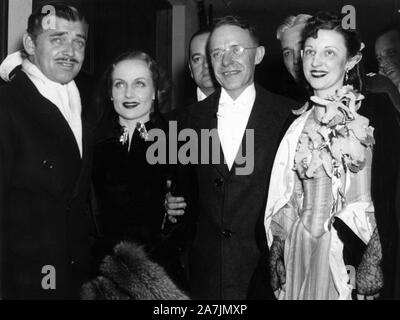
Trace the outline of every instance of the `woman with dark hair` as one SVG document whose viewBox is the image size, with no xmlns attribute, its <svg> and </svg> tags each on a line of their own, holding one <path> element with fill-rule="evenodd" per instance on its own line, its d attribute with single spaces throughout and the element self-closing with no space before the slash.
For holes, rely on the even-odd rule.
<svg viewBox="0 0 400 320">
<path fill-rule="evenodd" d="M 114 246 L 121 241 L 130 241 L 143 246 L 153 259 L 169 270 L 175 268 L 175 275 L 179 271 L 178 256 L 178 248 L 166 240 L 162 230 L 164 211 L 163 205 L 168 166 L 160 164 L 151 165 L 146 157 L 147 150 L 153 142 L 149 140 L 149 131 L 154 128 L 162 129 L 167 134 L 166 126 L 158 109 L 159 69 L 158 65 L 148 54 L 138 51 L 132 51 L 119 56 L 106 71 L 96 101 L 97 108 L 103 108 L 103 115 L 97 127 L 96 134 L 96 142 L 94 154 L 93 182 L 97 215 L 100 221 L 102 236 L 95 248 L 96 261 L 100 260 L 107 254 L 111 253 Z"/>
<path fill-rule="evenodd" d="M 270 252 L 271 283 L 278 299 L 349 299 L 353 298 L 370 299 L 378 297 L 390 297 L 394 261 L 391 255 L 395 250 L 396 228 L 395 209 L 395 193 L 399 159 L 399 152 L 394 142 L 400 137 L 394 108 L 382 108 L 381 103 L 389 103 L 386 97 L 375 95 L 362 96 L 363 82 L 360 65 L 363 46 L 356 31 L 342 28 L 341 17 L 322 12 L 310 19 L 304 29 L 302 57 L 304 74 L 314 94 L 304 106 L 296 112 L 299 116 L 287 131 L 278 150 L 272 171 L 265 218 L 265 224 Z"/>
</svg>

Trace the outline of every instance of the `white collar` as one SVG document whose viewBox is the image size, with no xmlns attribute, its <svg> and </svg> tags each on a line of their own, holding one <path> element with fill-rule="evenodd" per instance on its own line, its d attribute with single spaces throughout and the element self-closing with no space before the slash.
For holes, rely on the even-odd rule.
<svg viewBox="0 0 400 320">
<path fill-rule="evenodd" d="M 222 89 L 217 114 L 218 122 L 217 126 L 223 152 L 228 168 L 231 169 L 242 141 L 245 130 L 254 104 L 256 92 L 255 91 L 254 85 L 249 85 L 236 100 L 233 100 L 224 89 Z"/>
<path fill-rule="evenodd" d="M 221 90 L 221 93 L 219 101 L 218 115 L 224 117 L 229 117 L 237 115 L 242 116 L 247 119 L 250 114 L 253 107 L 255 101 L 256 93 L 254 84 L 249 85 L 236 100 L 233 100 L 223 87 Z"/>
<path fill-rule="evenodd" d="M 22 62 L 22 69 L 30 79 L 41 95 L 53 103 L 59 110 L 70 127 L 75 137 L 80 154 L 82 157 L 82 133 L 81 112 L 82 108 L 81 104 L 81 100 L 78 88 L 73 80 L 64 85 L 53 81 L 47 78 L 39 68 L 27 59 Z"/>
<path fill-rule="evenodd" d="M 253 83 L 247 87 L 240 95 L 236 100 L 233 100 L 232 98 L 223 87 L 221 90 L 221 94 L 219 102 L 221 104 L 227 104 L 237 106 L 248 106 L 251 108 L 254 102 L 256 94 L 254 83 Z"/>
<path fill-rule="evenodd" d="M 21 51 L 17 51 L 7 56 L 0 66 L 0 76 L 3 80 L 7 82 L 11 81 L 10 76 L 11 72 L 18 66 L 22 64 L 23 60 L 22 56 Z"/>
<path fill-rule="evenodd" d="M 205 94 L 204 93 L 198 86 L 197 88 L 197 101 L 199 102 L 207 98 L 207 95 Z"/>
</svg>

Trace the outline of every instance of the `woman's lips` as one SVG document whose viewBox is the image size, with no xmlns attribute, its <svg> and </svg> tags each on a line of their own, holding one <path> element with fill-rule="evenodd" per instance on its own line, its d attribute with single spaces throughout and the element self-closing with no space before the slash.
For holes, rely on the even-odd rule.
<svg viewBox="0 0 400 320">
<path fill-rule="evenodd" d="M 125 102 L 121 105 L 125 106 L 123 107 L 127 109 L 132 109 L 138 106 L 140 104 L 137 102 Z"/>
<path fill-rule="evenodd" d="M 329 73 L 325 71 L 323 71 L 314 70 L 310 72 L 311 76 L 315 78 L 319 78 L 323 77 Z"/>
</svg>

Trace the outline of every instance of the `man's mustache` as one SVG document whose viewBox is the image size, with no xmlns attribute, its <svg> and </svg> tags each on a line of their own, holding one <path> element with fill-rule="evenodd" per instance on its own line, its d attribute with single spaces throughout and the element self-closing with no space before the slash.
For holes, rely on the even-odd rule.
<svg viewBox="0 0 400 320">
<path fill-rule="evenodd" d="M 64 62 L 68 62 L 79 63 L 76 59 L 72 58 L 59 58 L 55 60 L 57 61 Z"/>
</svg>

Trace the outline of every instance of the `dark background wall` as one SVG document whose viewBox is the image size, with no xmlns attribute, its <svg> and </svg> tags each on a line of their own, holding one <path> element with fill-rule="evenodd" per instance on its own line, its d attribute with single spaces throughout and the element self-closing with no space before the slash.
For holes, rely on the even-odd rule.
<svg viewBox="0 0 400 320">
<path fill-rule="evenodd" d="M 340 12 L 343 6 L 348 5 L 353 5 L 356 10 L 356 26 L 366 47 L 363 51 L 363 62 L 367 72 L 376 71 L 377 67 L 374 52 L 374 43 L 377 33 L 386 26 L 391 23 L 400 22 L 400 1 L 398 0 L 250 0 L 204 0 L 206 7 L 212 4 L 215 17 L 219 17 L 227 14 L 240 15 L 250 20 L 256 27 L 260 34 L 261 41 L 266 48 L 266 56 L 257 71 L 256 78 L 267 86 L 273 86 L 275 75 L 283 72 L 284 68 L 280 54 L 280 44 L 276 37 L 276 28 L 287 16 L 302 13 L 314 14 L 319 11 L 328 10 Z"/>
<path fill-rule="evenodd" d="M 6 57 L 7 53 L 7 49 L 8 29 L 8 0 L 0 0 L 0 61 L 1 61 Z"/>
<path fill-rule="evenodd" d="M 329 10 L 340 11 L 343 6 L 351 4 L 356 8 L 356 23 L 366 45 L 364 63 L 368 71 L 376 71 L 376 65 L 373 53 L 373 45 L 377 32 L 390 23 L 399 22 L 400 16 L 400 0 L 394 0 L 257 0 L 203 0 L 207 9 L 209 5 L 213 5 L 213 16 L 217 17 L 229 14 L 236 14 L 246 17 L 254 23 L 260 32 L 261 39 L 267 50 L 267 55 L 261 69 L 267 70 L 281 61 L 279 43 L 274 36 L 276 28 L 284 18 L 290 14 L 307 13 L 312 14 L 320 10 Z M 91 23 L 91 43 L 85 70 L 95 74 L 101 73 L 105 67 L 117 54 L 129 49 L 142 49 L 156 56 L 156 12 L 162 8 L 168 6 L 168 0 L 67 0 L 66 2 L 83 7 Z M 33 9 L 43 3 L 60 1 L 33 0 Z M 0 13 L 3 5 L 7 1 L 1 0 Z M 198 0 L 187 0 L 187 2 L 195 2 Z"/>
<path fill-rule="evenodd" d="M 168 5 L 167 0 L 148 0 L 144 1 L 140 0 L 69 0 L 64 2 L 83 8 L 90 24 L 88 49 L 85 64 L 83 70 L 96 77 L 103 73 L 107 66 L 120 54 L 126 51 L 135 49 L 144 51 L 155 57 L 156 55 L 156 15 L 158 10 Z M 44 0 L 33 0 L 33 9 L 49 1 Z M 60 2 L 56 0 L 50 2 Z"/>
<path fill-rule="evenodd" d="M 367 47 L 363 50 L 364 57 L 363 62 L 367 72 L 376 71 L 377 67 L 374 55 L 374 43 L 377 33 L 388 24 L 400 21 L 400 0 L 254 0 L 203 0 L 207 13 L 210 5 L 212 6 L 212 16 L 215 18 L 229 14 L 240 15 L 249 19 L 257 28 L 260 34 L 262 44 L 266 47 L 266 56 L 261 65 L 257 68 L 256 79 L 267 88 L 272 88 L 280 74 L 285 73 L 281 57 L 279 42 L 276 38 L 276 29 L 285 17 L 291 14 L 307 13 L 313 14 L 321 10 L 332 10 L 339 13 L 344 5 L 353 5 L 356 10 L 356 25 Z M 66 0 L 71 4 L 83 7 L 90 21 L 90 29 L 89 46 L 84 71 L 97 78 L 117 55 L 126 50 L 139 49 L 146 51 L 158 59 L 161 65 L 170 73 L 170 60 L 168 42 L 169 36 L 168 14 L 164 15 L 165 25 L 157 20 L 157 11 L 164 10 L 170 6 L 167 0 Z M 42 0 L 33 0 L 33 8 L 48 1 Z M 185 0 L 192 5 L 201 0 Z M 189 77 L 185 83 L 191 82 Z"/>
</svg>

